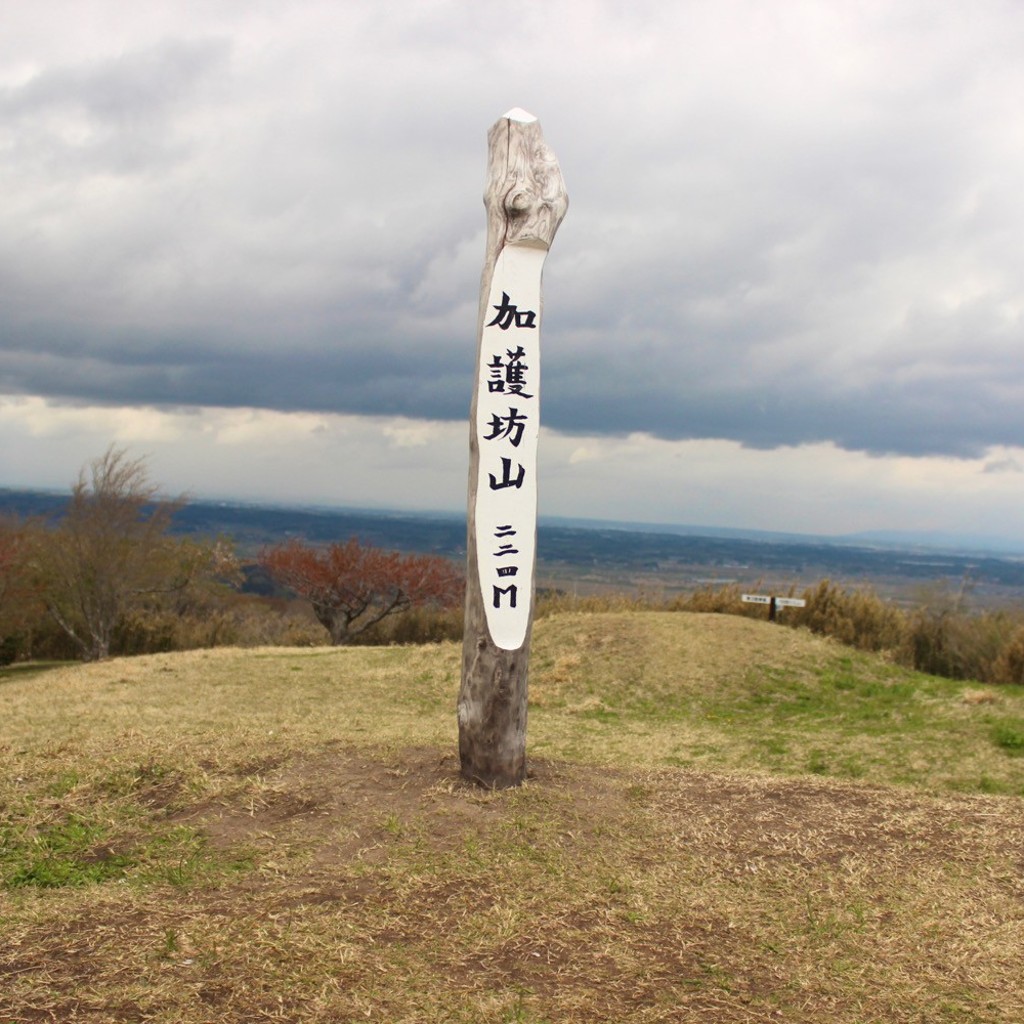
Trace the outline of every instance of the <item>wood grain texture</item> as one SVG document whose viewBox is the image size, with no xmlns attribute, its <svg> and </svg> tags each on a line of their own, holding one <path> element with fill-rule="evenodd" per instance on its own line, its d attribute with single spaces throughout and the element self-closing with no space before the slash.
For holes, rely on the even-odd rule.
<svg viewBox="0 0 1024 1024">
<path fill-rule="evenodd" d="M 487 244 L 481 283 L 477 335 L 478 342 L 477 365 L 470 420 L 469 508 L 467 538 L 467 585 L 462 674 L 458 704 L 459 748 L 462 777 L 492 789 L 519 785 L 527 776 L 526 744 L 528 669 L 534 595 L 532 564 L 529 568 L 529 622 L 522 645 L 513 651 L 497 646 L 488 628 L 477 558 L 476 512 L 481 453 L 477 417 L 482 361 L 485 357 L 483 341 L 492 283 L 501 254 L 507 247 L 522 246 L 547 251 L 566 212 L 568 199 L 558 162 L 544 140 L 539 122 L 520 111 L 513 111 L 498 120 L 488 133 L 488 172 L 484 198 L 487 215 Z M 535 507 L 530 527 L 536 536 L 536 513 Z M 539 276 L 543 261 L 536 262 Z"/>
</svg>

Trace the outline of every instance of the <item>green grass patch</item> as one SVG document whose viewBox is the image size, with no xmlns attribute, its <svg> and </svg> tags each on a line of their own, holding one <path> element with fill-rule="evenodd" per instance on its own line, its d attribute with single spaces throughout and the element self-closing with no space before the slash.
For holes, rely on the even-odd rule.
<svg viewBox="0 0 1024 1024">
<path fill-rule="evenodd" d="M 41 826 L 31 833 L 8 826 L 0 828 L 0 878 L 6 887 L 32 886 L 42 888 L 74 887 L 124 877 L 125 871 L 134 862 L 130 855 L 116 852 L 110 844 L 112 830 L 103 823 L 73 814 Z"/>
<path fill-rule="evenodd" d="M 0 889 L 38 888 L 43 889 L 74 888 L 115 881 L 162 882 L 184 886 L 202 879 L 211 879 L 248 867 L 252 861 L 240 850 L 225 858 L 209 851 L 204 837 L 193 828 L 154 821 L 139 811 L 126 816 L 124 807 L 112 807 L 100 801 L 89 805 L 86 810 L 56 814 L 26 801 L 16 814 L 6 814 L 0 824 Z"/>
<path fill-rule="evenodd" d="M 531 727 L 546 753 L 621 762 L 642 753 L 652 763 L 869 780 L 945 791 L 1024 793 L 1024 772 L 1005 755 L 1014 751 L 1014 729 L 1024 727 L 1024 689 L 987 687 L 924 675 L 808 634 L 724 616 L 648 615 L 564 615 L 543 623 L 539 631 L 540 667 L 530 681 L 536 709 L 531 711 Z M 608 723 L 604 732 L 562 728 L 569 721 Z M 993 732 L 997 718 L 1005 743 Z"/>
<path fill-rule="evenodd" d="M 245 867 L 249 862 L 242 851 L 232 851 L 229 857 L 209 848 L 201 832 L 175 820 L 175 810 L 219 789 L 198 766 L 172 766 L 149 759 L 124 759 L 122 745 L 114 742 L 102 758 L 70 742 L 44 744 L 35 751 L 0 747 L 0 759 L 6 771 L 0 783 L 0 890 L 77 888 L 112 882 L 188 884 L 203 878 L 213 879 Z M 221 793 L 245 787 L 234 764 L 220 784 Z"/>
<path fill-rule="evenodd" d="M 998 748 L 1013 756 L 1024 756 L 1024 722 L 1016 720 L 997 723 L 992 730 L 992 740 Z"/>
</svg>

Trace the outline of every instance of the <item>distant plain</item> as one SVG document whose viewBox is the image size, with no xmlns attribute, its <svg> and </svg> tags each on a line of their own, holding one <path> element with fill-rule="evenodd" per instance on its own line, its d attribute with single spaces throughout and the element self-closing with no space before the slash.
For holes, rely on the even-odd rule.
<svg viewBox="0 0 1024 1024">
<path fill-rule="evenodd" d="M 852 588 L 867 588 L 907 606 L 943 590 L 967 595 L 975 607 L 1024 606 L 1024 553 L 1017 550 L 985 550 L 967 537 L 961 546 L 931 547 L 921 543 L 869 542 L 856 538 L 828 538 L 701 527 L 644 527 L 579 520 L 542 520 L 538 532 L 538 580 L 541 587 L 570 594 L 621 593 L 668 599 L 708 585 L 738 584 L 777 593 L 805 589 L 826 578 Z M 244 559 L 254 557 L 262 547 L 296 535 L 313 543 L 346 540 L 353 535 L 372 545 L 441 555 L 462 561 L 465 550 L 465 518 L 457 515 L 232 503 L 193 499 L 176 516 L 176 530 L 181 533 L 228 537 Z M 50 493 L 0 489 L 0 512 L 42 516 L 58 514 L 67 497 Z"/>
</svg>

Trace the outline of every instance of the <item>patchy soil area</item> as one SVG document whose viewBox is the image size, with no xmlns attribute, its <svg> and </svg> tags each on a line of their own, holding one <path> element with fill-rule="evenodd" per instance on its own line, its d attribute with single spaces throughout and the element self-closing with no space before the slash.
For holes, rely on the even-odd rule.
<svg viewBox="0 0 1024 1024">
<path fill-rule="evenodd" d="M 1024 1021 L 1024 828 L 1018 799 L 988 797 L 936 797 L 836 781 L 659 769 L 596 768 L 537 759 L 526 787 L 492 794 L 461 783 L 453 754 L 432 746 L 384 751 L 327 744 L 307 753 L 252 760 L 232 797 L 191 799 L 188 790 L 155 780 L 146 797 L 153 818 L 204 837 L 194 856 L 219 869 L 182 875 L 181 885 L 124 880 L 73 890 L 17 890 L 0 901 L 0 1020 L 4 1022 L 350 1022 L 713 1022 Z"/>
</svg>

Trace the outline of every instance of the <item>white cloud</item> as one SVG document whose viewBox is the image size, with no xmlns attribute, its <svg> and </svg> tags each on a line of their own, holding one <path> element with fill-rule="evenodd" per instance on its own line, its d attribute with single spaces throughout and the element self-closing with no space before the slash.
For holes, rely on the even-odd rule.
<svg viewBox="0 0 1024 1024">
<path fill-rule="evenodd" d="M 326 430 L 326 418 L 320 415 L 301 413 L 284 413 L 262 409 L 241 408 L 235 409 L 204 410 L 202 418 L 202 432 L 213 446 L 241 447 L 268 446 L 275 448 L 286 448 L 297 445 Z"/>
<path fill-rule="evenodd" d="M 0 396 L 0 429 L 12 436 L 12 445 L 17 445 L 17 437 L 79 443 L 82 438 L 106 438 L 107 442 L 142 444 L 153 442 L 169 443 L 182 439 L 182 424 L 180 415 L 170 411 L 147 407 L 101 407 L 51 402 L 39 396 Z"/>
<path fill-rule="evenodd" d="M 539 449 L 540 514 L 833 534 L 875 529 L 931 529 L 1023 538 L 1019 510 L 1024 504 L 1024 448 L 998 448 L 975 460 L 872 456 L 823 444 L 756 450 L 723 440 L 668 441 L 640 433 L 621 438 L 565 434 L 544 429 Z M 148 458 L 153 477 L 170 492 L 212 497 L 460 512 L 466 509 L 468 434 L 467 423 L 217 408 L 161 409 L 126 407 L 68 406 L 35 397 L 0 399 L 0 481 L 9 486 L 68 487 L 80 468 L 114 442 Z"/>
<path fill-rule="evenodd" d="M 971 460 L 940 457 L 885 457 L 845 451 L 829 443 L 755 450 L 722 440 L 666 441 L 640 434 L 621 439 L 582 438 L 546 433 L 542 440 L 541 510 L 547 514 L 582 515 L 594 508 L 593 517 L 829 534 L 840 534 L 887 528 L 955 530 L 997 536 L 1022 536 L 1019 510 L 1024 502 L 1024 487 L 1015 473 L 993 478 L 984 459 Z M 1000 450 L 1002 463 L 1024 459 L 1024 449 Z"/>
</svg>

